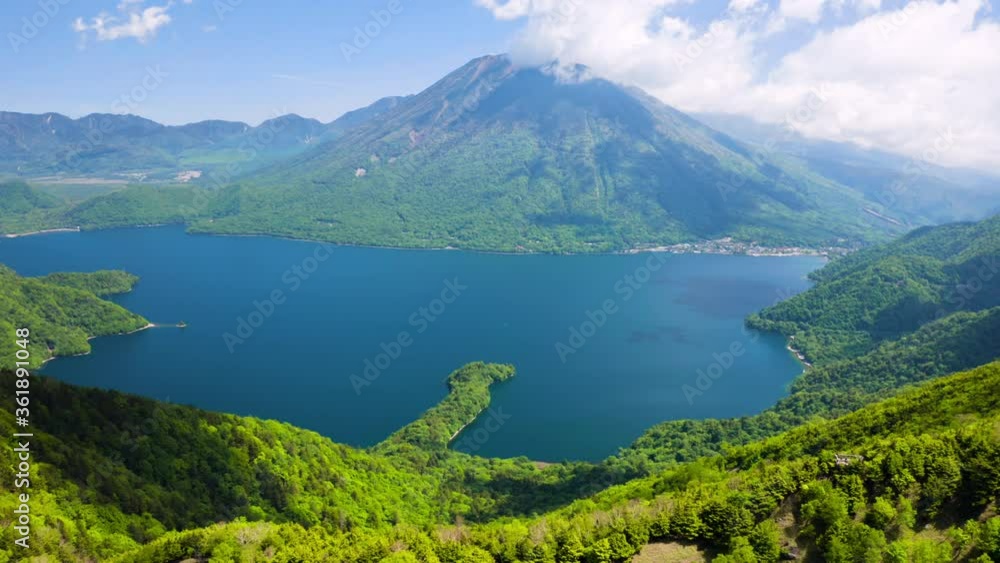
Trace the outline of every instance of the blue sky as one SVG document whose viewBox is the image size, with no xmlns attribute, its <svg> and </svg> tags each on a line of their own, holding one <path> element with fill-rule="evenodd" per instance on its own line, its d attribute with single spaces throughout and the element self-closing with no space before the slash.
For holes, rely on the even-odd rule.
<svg viewBox="0 0 1000 563">
<path fill-rule="evenodd" d="M 121 98 L 149 80 L 149 68 L 164 76 L 126 110 L 170 125 L 212 118 L 256 122 L 291 111 L 326 121 L 385 96 L 416 93 L 469 60 L 485 54 L 508 52 L 521 64 L 557 60 L 589 65 L 598 76 L 640 87 L 681 111 L 735 114 L 791 128 L 806 136 L 878 148 L 941 164 L 1000 170 L 1000 91 L 994 84 L 1000 73 L 1000 21 L 987 0 L 427 0 L 276 1 L 256 0 L 20 0 L 0 2 L 0 110 L 40 113 L 54 110 L 74 117 L 94 112 L 122 112 Z M 345 57 L 342 45 L 354 43 L 358 28 L 377 33 L 351 57 Z M 374 22 L 373 12 L 389 16 L 382 24 Z M 36 31 L 25 19 L 40 23 Z"/>
<path fill-rule="evenodd" d="M 69 0 L 36 36 L 13 51 L 8 33 L 21 34 L 22 18 L 30 18 L 41 9 L 34 1 L 0 3 L 0 31 L 5 37 L 0 49 L 0 109 L 34 113 L 55 111 L 74 116 L 95 112 L 113 112 L 113 101 L 143 82 L 147 67 L 158 67 L 166 75 L 133 112 L 158 121 L 175 124 L 213 118 L 258 122 L 280 112 L 293 112 L 327 121 L 383 96 L 416 92 L 475 56 L 505 51 L 517 23 L 496 21 L 489 12 L 469 2 L 421 1 L 419 6 L 400 0 L 401 9 L 363 51 L 346 61 L 340 43 L 353 43 L 356 27 L 364 27 L 372 18 L 370 12 L 387 10 L 388 0 L 339 2 L 302 1 L 278 2 L 246 0 L 219 18 L 213 0 L 175 1 L 166 12 L 171 20 L 142 43 L 131 37 L 102 41 L 72 29 L 78 17 L 88 24 L 100 12 L 118 16 L 118 2 L 88 2 Z"/>
</svg>

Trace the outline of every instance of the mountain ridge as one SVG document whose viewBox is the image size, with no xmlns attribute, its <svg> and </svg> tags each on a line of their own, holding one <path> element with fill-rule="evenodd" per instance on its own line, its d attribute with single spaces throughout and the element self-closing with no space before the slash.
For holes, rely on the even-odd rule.
<svg viewBox="0 0 1000 563">
<path fill-rule="evenodd" d="M 848 186 L 817 172 L 810 163 L 779 151 L 771 153 L 715 129 L 638 89 L 595 76 L 585 65 L 517 65 L 505 54 L 475 58 L 414 95 L 385 97 L 326 124 L 291 113 L 251 127 L 245 123 L 211 120 L 165 127 L 140 117 L 93 114 L 75 121 L 55 113 L 32 116 L 35 151 L 9 134 L 14 113 L 0 113 L 0 150 L 0 172 L 14 165 L 19 173 L 66 173 L 96 175 L 111 168 L 129 181 L 189 183 L 206 191 L 180 197 L 200 204 L 143 216 L 188 222 L 192 231 L 223 234 L 265 234 L 360 245 L 521 252 L 614 252 L 725 238 L 767 246 L 856 247 L 889 239 L 913 226 L 944 220 L 952 211 L 938 205 L 896 206 L 880 201 L 874 181 Z M 159 194 L 133 191 L 124 196 L 114 193 L 86 200 L 89 227 L 129 225 L 128 208 L 150 208 L 140 201 Z M 53 214 L 38 212 L 22 224 L 45 223 Z M 59 144 L 48 131 L 62 130 L 67 143 Z M 117 124 L 106 135 L 100 132 L 102 122 Z M 103 203 L 125 197 L 127 206 Z M 102 218 L 103 208 L 116 216 Z"/>
<path fill-rule="evenodd" d="M 774 243 L 828 244 L 839 239 L 879 241 L 899 229 L 863 211 L 880 205 L 865 200 L 853 190 L 777 160 L 757 161 L 750 147 L 639 91 L 590 75 L 584 67 L 574 67 L 568 78 L 551 66 L 519 66 L 503 55 L 475 58 L 417 94 L 401 99 L 395 107 L 316 147 L 242 178 L 225 198 L 229 209 L 239 208 L 237 215 L 214 214 L 211 224 L 197 223 L 195 229 L 235 233 L 252 227 L 289 235 L 359 244 L 501 250 L 607 251 L 728 236 Z M 356 213 L 364 201 L 365 214 Z"/>
</svg>

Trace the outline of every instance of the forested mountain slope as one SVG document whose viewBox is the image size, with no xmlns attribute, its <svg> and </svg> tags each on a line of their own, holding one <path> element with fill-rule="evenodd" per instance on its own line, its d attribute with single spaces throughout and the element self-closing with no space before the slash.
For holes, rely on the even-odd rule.
<svg viewBox="0 0 1000 563">
<path fill-rule="evenodd" d="M 893 179 L 880 169 L 850 169 L 850 162 L 808 160 L 733 139 L 637 89 L 595 77 L 587 67 L 562 65 L 520 66 L 503 55 L 476 58 L 416 95 L 386 97 L 326 124 L 290 113 L 256 125 L 215 120 L 169 127 L 135 115 L 93 114 L 75 120 L 56 113 L 34 115 L 0 111 L 0 172 L 37 184 L 69 201 L 35 201 L 14 211 L 0 208 L 0 232 L 15 233 L 54 227 L 98 228 L 179 222 L 201 232 L 275 235 L 363 245 L 512 251 L 571 252 L 612 251 L 728 237 L 765 246 L 853 248 L 889 239 L 915 225 L 970 217 L 970 209 L 924 201 L 936 183 L 909 198 L 923 203 L 887 201 L 882 196 Z M 976 186 L 984 194 L 973 216 L 980 216 L 1000 204 L 996 191 Z"/>
<path fill-rule="evenodd" d="M 62 214 L 68 206 L 57 198 L 39 191 L 20 181 L 0 181 L 0 233 L 19 233 L 69 225 L 63 219 Z"/>
<path fill-rule="evenodd" d="M 211 413 L 100 391 L 84 390 L 46 380 L 39 382 L 40 401 L 55 406 L 42 415 L 41 456 L 43 460 L 35 553 L 47 553 L 71 561 L 95 556 L 102 560 L 163 562 L 208 558 L 214 561 L 626 561 L 652 541 L 693 542 L 706 553 L 723 554 L 717 561 L 777 561 L 783 552 L 832 561 L 953 561 L 1000 554 L 1000 520 L 993 515 L 1000 490 L 1000 365 L 993 364 L 936 381 L 833 421 L 809 424 L 784 434 L 627 483 L 545 515 L 470 525 L 441 522 L 439 511 L 450 501 L 437 490 L 432 477 L 394 468 L 392 459 L 360 452 L 286 425 Z M 227 521 L 242 513 L 236 522 L 179 532 L 166 532 L 166 527 L 187 527 L 198 521 Z M 2 413 L 0 425 L 10 425 L 10 414 Z"/>
<path fill-rule="evenodd" d="M 892 215 L 911 218 L 912 224 L 938 224 L 959 221 L 979 220 L 988 215 L 1000 212 L 1000 176 L 978 170 L 945 168 L 929 162 L 847 142 L 838 142 L 804 136 L 792 130 L 787 124 L 763 124 L 739 115 L 698 113 L 693 116 L 713 128 L 765 151 L 775 151 L 801 161 L 812 170 L 830 179 L 864 193 L 867 198 L 884 204 Z M 950 142 L 949 131 L 943 131 L 939 138 L 942 143 Z"/>
<path fill-rule="evenodd" d="M 24 278 L 0 264 L 0 334 L 5 335 L 0 345 L 0 369 L 13 369 L 18 346 L 15 329 L 29 328 L 30 366 L 34 368 L 55 355 L 72 355 L 90 352 L 88 339 L 92 337 L 130 332 L 144 327 L 149 323 L 145 319 L 95 295 L 94 291 L 106 295 L 130 290 L 138 279 L 121 272 L 105 272 L 94 274 L 59 274 L 40 279 Z"/>
<path fill-rule="evenodd" d="M 864 211 L 864 207 L 879 207 L 850 189 L 780 159 L 762 158 L 748 147 L 709 128 L 640 91 L 592 77 L 586 68 L 518 67 L 505 56 L 488 56 L 471 61 L 419 94 L 403 99 L 391 110 L 352 129 L 337 139 L 240 181 L 221 195 L 211 223 L 196 223 L 196 229 L 212 232 L 255 232 L 365 244 L 422 247 L 456 247 L 493 250 L 604 251 L 730 235 L 771 244 L 840 245 L 880 239 L 901 229 Z"/>
<path fill-rule="evenodd" d="M 882 341 L 892 340 L 915 330 L 926 323 L 958 311 L 976 311 L 1000 305 L 1000 215 L 975 223 L 960 223 L 918 229 L 891 243 L 866 249 L 832 262 L 810 276 L 818 282 L 812 289 L 750 317 L 749 324 L 755 328 L 778 331 L 794 339 L 793 345 L 814 362 L 821 363 L 864 354 Z"/>
</svg>

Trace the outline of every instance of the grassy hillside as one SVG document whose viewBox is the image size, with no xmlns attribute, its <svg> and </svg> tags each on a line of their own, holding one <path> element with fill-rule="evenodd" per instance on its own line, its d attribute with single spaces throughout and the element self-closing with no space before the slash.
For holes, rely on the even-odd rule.
<svg viewBox="0 0 1000 563">
<path fill-rule="evenodd" d="M 64 222 L 87 229 L 184 223 L 199 215 L 211 193 L 202 188 L 194 186 L 158 186 L 136 185 L 123 190 L 91 198 L 71 208 L 64 213 Z"/>
</svg>

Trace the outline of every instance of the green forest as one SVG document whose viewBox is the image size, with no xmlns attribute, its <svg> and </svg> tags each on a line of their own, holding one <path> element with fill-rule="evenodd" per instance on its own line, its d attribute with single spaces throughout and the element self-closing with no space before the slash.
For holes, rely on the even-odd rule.
<svg viewBox="0 0 1000 563">
<path fill-rule="evenodd" d="M 487 459 L 464 453 L 451 442 L 463 426 L 490 407 L 490 386 L 515 376 L 512 366 L 478 363 L 460 367 L 443 381 L 449 392 L 441 402 L 370 449 L 353 448 L 281 422 L 210 412 L 110 391 L 82 388 L 32 374 L 33 475 L 33 539 L 29 553 L 14 551 L 11 525 L 0 531 L 0 561 L 239 562 L 581 562 L 664 561 L 773 562 L 781 560 L 903 562 L 1000 561 L 1000 278 L 987 275 L 1000 253 L 1000 230 L 996 219 L 919 230 L 899 240 L 833 261 L 814 274 L 815 287 L 746 320 L 752 328 L 783 332 L 813 363 L 792 385 L 788 396 L 761 414 L 737 419 L 665 421 L 605 461 L 544 464 L 525 459 Z M 35 279 L 1 271 L 3 318 L 20 318 L 31 331 L 32 358 L 87 352 L 87 337 L 129 332 L 149 323 L 100 297 L 130 290 L 140 280 L 126 273 L 57 274 Z M 0 465 L 0 515 L 14 511 L 13 466 Z M 3 395 L 0 429 L 14 433 L 13 398 Z M 5 367 L 0 384 L 11 388 L 17 376 Z M 960 307 L 948 300 L 961 294 Z"/>
<path fill-rule="evenodd" d="M 138 279 L 123 272 L 106 271 L 89 274 L 53 274 L 44 278 L 24 278 L 0 264 L 0 330 L 6 337 L 0 344 L 0 369 L 13 369 L 17 347 L 14 336 L 16 329 L 28 328 L 31 336 L 29 340 L 30 366 L 34 369 L 55 355 L 67 356 L 90 353 L 89 341 L 92 337 L 126 333 L 141 329 L 149 324 L 145 319 L 97 296 L 128 292 Z"/>
</svg>

